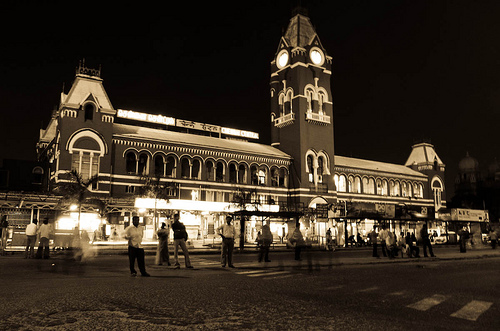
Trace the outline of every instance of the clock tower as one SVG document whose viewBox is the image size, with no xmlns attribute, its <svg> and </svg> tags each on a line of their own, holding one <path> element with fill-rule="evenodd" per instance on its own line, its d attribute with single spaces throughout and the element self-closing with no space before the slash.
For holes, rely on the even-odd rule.
<svg viewBox="0 0 500 331">
<path fill-rule="evenodd" d="M 331 203 L 336 201 L 336 190 L 333 179 L 334 158 L 333 100 L 330 86 L 332 59 L 325 50 L 307 14 L 299 8 L 294 13 L 284 34 L 281 38 L 274 58 L 271 63 L 271 77 L 270 81 L 271 103 L 271 137 L 273 146 L 287 153 L 293 157 L 293 162 L 290 168 L 290 187 L 291 197 L 297 202 L 303 203 L 306 207 L 318 203 Z"/>
</svg>

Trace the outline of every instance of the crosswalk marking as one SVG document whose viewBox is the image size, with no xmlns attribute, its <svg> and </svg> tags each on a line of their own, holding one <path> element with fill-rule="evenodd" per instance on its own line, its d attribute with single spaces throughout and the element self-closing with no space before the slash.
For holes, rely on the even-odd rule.
<svg viewBox="0 0 500 331">
<path fill-rule="evenodd" d="M 276 275 L 280 274 L 289 273 L 289 271 L 283 271 L 269 272 L 265 272 L 265 271 L 261 273 L 248 274 L 249 277 L 261 277 L 265 276 Z"/>
<path fill-rule="evenodd" d="M 262 279 L 281 279 L 291 277 L 294 275 L 292 274 L 286 274 L 284 275 L 272 277 L 268 277 Z"/>
<path fill-rule="evenodd" d="M 431 297 L 427 298 L 412 304 L 406 306 L 410 308 L 422 311 L 426 311 L 431 308 L 441 303 L 447 299 L 449 297 L 442 295 L 436 294 Z"/>
<path fill-rule="evenodd" d="M 241 271 L 235 273 L 237 274 L 247 274 L 260 273 L 264 271 L 261 270 L 252 270 L 248 271 Z"/>
<path fill-rule="evenodd" d="M 389 295 L 394 296 L 401 296 L 405 294 L 407 292 L 403 291 L 399 291 L 395 292 L 389 293 Z"/>
<path fill-rule="evenodd" d="M 480 315 L 491 307 L 493 303 L 484 301 L 473 300 L 456 312 L 450 315 L 450 316 L 458 318 L 465 319 L 471 321 L 476 321 Z"/>
</svg>

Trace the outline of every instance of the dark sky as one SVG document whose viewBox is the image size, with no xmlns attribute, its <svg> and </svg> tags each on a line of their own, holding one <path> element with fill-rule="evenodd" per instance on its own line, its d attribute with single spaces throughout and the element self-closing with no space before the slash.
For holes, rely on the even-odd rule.
<svg viewBox="0 0 500 331">
<path fill-rule="evenodd" d="M 13 4 L 3 3 L 0 79 L 0 158 L 34 159 L 38 130 L 47 125 L 52 110 L 56 107 L 63 84 L 67 93 L 74 77 L 74 69 L 83 57 L 89 67 L 101 67 L 104 86 L 114 107 L 164 115 L 259 132 L 263 143 L 270 143 L 269 90 L 270 64 L 296 1 L 252 1 L 243 7 L 240 2 L 183 2 L 172 6 L 170 2 L 118 4 L 102 9 L 103 3 L 82 2 L 79 6 L 61 2 L 38 1 L 34 3 L 19 1 Z M 333 60 L 332 91 L 334 98 L 335 147 L 337 154 L 401 164 L 405 162 L 416 139 L 430 139 L 447 167 L 447 183 L 449 192 L 460 160 L 468 151 L 485 169 L 500 153 L 500 137 L 497 128 L 500 123 L 500 1 L 371 0 L 303 1 L 322 43 Z"/>
</svg>

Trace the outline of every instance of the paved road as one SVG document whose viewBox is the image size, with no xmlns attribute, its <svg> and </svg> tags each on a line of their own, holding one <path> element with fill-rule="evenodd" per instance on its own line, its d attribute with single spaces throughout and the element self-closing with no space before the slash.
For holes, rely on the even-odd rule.
<svg viewBox="0 0 500 331">
<path fill-rule="evenodd" d="M 237 269 L 221 268 L 216 255 L 192 255 L 195 270 L 179 269 L 152 265 L 153 257 L 147 256 L 147 266 L 152 278 L 129 277 L 127 267 L 127 257 L 123 255 L 98 256 L 84 264 L 63 260 L 61 256 L 48 260 L 24 260 L 20 254 L 0 258 L 1 299 L 0 330 L 86 330 L 90 329 L 123 330 L 231 330 L 235 329 L 264 330 L 288 329 L 293 330 L 391 330 L 414 329 L 451 330 L 496 330 L 500 324 L 500 257 L 493 257 L 488 250 L 467 253 L 467 260 L 452 251 L 436 250 L 437 259 L 374 259 L 365 256 L 368 250 L 337 252 L 306 252 L 300 262 L 293 261 L 291 252 L 273 253 L 271 263 L 257 263 L 253 254 L 238 254 L 235 258 Z"/>
</svg>

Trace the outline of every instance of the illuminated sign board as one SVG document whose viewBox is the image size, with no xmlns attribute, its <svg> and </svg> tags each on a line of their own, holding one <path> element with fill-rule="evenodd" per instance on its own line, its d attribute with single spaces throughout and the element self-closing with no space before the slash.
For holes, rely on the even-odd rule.
<svg viewBox="0 0 500 331">
<path fill-rule="evenodd" d="M 175 118 L 163 116 L 161 115 L 156 115 L 138 112 L 127 110 L 118 109 L 117 114 L 117 116 L 123 118 L 136 120 L 148 122 L 152 123 L 156 123 L 168 125 L 175 125 Z"/>
<path fill-rule="evenodd" d="M 259 134 L 254 132 L 246 131 L 235 129 L 228 128 L 222 127 L 220 131 L 224 134 L 242 137 L 255 139 L 259 139 Z"/>
<path fill-rule="evenodd" d="M 161 115 L 156 115 L 139 112 L 129 110 L 117 109 L 117 117 L 128 119 L 161 124 L 199 130 L 228 135 L 254 139 L 259 139 L 259 134 L 254 132 L 247 131 L 229 128 L 208 124 L 178 119 Z"/>
</svg>

